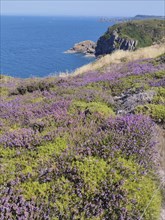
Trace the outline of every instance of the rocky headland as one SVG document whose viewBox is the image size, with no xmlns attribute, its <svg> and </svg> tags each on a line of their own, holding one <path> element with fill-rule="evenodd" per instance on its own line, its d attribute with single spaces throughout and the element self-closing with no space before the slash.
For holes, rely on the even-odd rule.
<svg viewBox="0 0 165 220">
<path fill-rule="evenodd" d="M 107 31 L 98 39 L 97 43 L 96 43 L 92 41 L 88 40 L 78 43 L 77 43 L 70 49 L 65 52 L 66 53 L 81 53 L 88 56 L 97 56 L 95 57 L 102 56 L 108 54 L 110 54 L 116 50 L 133 51 L 139 48 L 150 46 L 156 43 L 161 43 L 163 38 L 164 38 L 165 28 L 165 22 L 164 20 L 152 19 L 147 19 L 149 20 L 134 20 L 113 25 L 112 27 L 109 27 Z M 137 18 L 138 19 L 138 15 Z"/>
<path fill-rule="evenodd" d="M 143 20 L 131 21 L 123 23 L 117 24 L 111 27 L 109 27 L 105 34 L 98 39 L 97 44 L 95 51 L 95 55 L 97 56 L 102 55 L 109 54 L 117 50 L 127 50 L 131 51 L 135 49 L 152 45 L 152 44 L 161 42 L 164 37 L 165 29 L 165 21 L 163 20 L 150 19 L 148 20 Z"/>
</svg>

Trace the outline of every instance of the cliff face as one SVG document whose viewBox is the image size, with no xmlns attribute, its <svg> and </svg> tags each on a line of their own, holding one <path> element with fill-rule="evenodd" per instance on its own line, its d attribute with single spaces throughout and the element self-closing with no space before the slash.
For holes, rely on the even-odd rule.
<svg viewBox="0 0 165 220">
<path fill-rule="evenodd" d="M 164 20 L 144 20 L 142 21 L 134 21 L 117 24 L 109 28 L 105 34 L 99 38 L 95 51 L 95 55 L 97 56 L 102 55 L 109 54 L 116 50 L 135 50 L 136 48 L 149 46 L 156 42 L 156 43 L 160 41 L 164 37 L 165 29 Z"/>
<path fill-rule="evenodd" d="M 109 54 L 118 49 L 121 50 L 134 50 L 136 47 L 138 42 L 137 40 L 129 39 L 124 38 L 120 37 L 117 30 L 114 30 L 110 36 L 108 37 L 103 36 L 99 38 L 95 52 L 96 57 L 97 56 L 107 54 Z"/>
</svg>

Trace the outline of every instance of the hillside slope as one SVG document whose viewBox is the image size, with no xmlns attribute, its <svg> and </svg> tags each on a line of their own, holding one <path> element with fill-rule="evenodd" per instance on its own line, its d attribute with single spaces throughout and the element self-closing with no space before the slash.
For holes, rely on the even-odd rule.
<svg viewBox="0 0 165 220">
<path fill-rule="evenodd" d="M 1 76 L 0 127 L 0 151 L 1 155 L 0 180 L 1 187 L 0 204 L 0 219 L 35 219 L 66 220 L 71 219 L 92 220 L 129 220 L 139 219 L 144 220 L 159 220 L 163 196 L 163 189 L 158 176 L 156 172 L 159 168 L 158 146 L 155 141 L 157 137 L 157 125 L 164 133 L 165 119 L 165 54 L 153 59 L 141 59 L 133 61 L 126 61 L 105 66 L 104 69 L 87 72 L 76 76 L 60 77 L 51 77 L 40 79 L 35 78 L 23 80 L 5 76 Z M 165 151 L 162 145 L 161 150 Z"/>
</svg>

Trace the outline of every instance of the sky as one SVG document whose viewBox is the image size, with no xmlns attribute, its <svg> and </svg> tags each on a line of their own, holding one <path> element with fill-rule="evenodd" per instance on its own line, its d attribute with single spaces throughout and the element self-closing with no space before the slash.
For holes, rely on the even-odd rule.
<svg viewBox="0 0 165 220">
<path fill-rule="evenodd" d="M 65 0 L 66 1 L 60 0 L 61 1 L 54 0 L 48 1 L 50 0 L 16 0 L 18 1 L 12 0 L 1 0 L 1 15 L 18 15 L 53 16 L 109 16 L 126 16 L 124 17 L 134 16 L 138 14 L 151 15 L 158 15 L 165 16 L 165 4 L 164 0 L 126 0 L 128 1 L 122 0 L 110 0 L 104 1 L 98 0 L 99 1 L 90 0 L 92 1 L 87 0 L 81 1 L 77 0 L 73 1 Z"/>
</svg>

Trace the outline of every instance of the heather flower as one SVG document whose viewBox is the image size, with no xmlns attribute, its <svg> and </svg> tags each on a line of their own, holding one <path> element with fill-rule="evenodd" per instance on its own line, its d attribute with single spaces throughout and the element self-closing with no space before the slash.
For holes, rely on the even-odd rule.
<svg viewBox="0 0 165 220">
<path fill-rule="evenodd" d="M 38 133 L 31 129 L 22 128 L 11 132 L 8 132 L 0 137 L 0 144 L 4 145 L 4 147 L 18 147 L 31 148 L 40 144 L 41 140 L 41 139 Z"/>
</svg>

